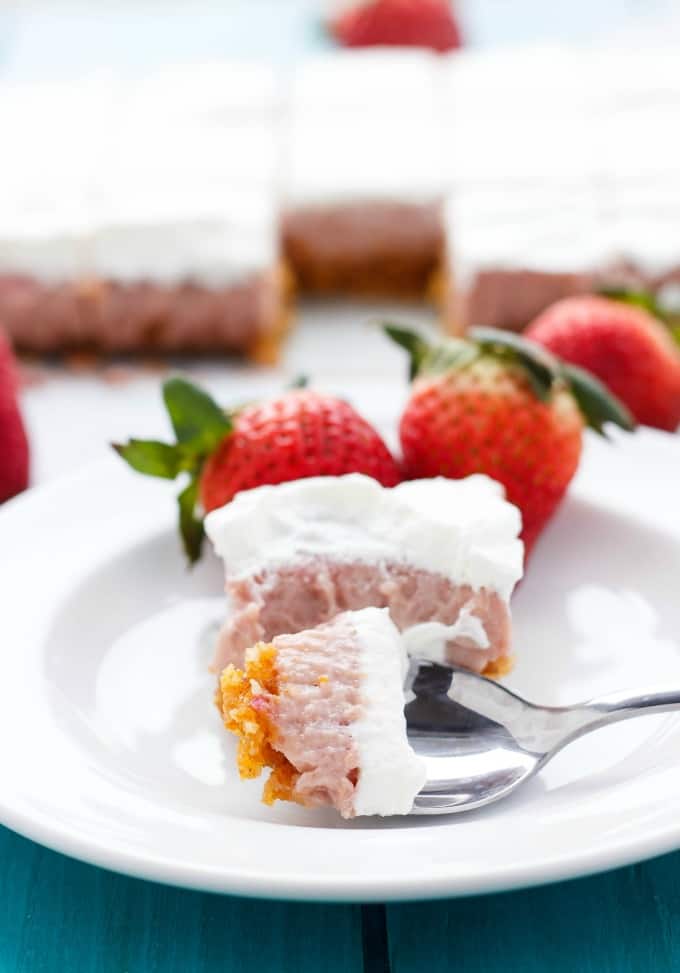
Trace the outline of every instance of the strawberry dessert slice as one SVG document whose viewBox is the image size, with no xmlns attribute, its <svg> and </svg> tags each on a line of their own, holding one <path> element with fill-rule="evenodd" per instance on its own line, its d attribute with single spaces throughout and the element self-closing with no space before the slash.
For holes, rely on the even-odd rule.
<svg viewBox="0 0 680 973">
<path fill-rule="evenodd" d="M 509 598 L 522 573 L 523 547 L 518 538 L 521 524 L 518 509 L 504 501 L 502 488 L 485 476 L 458 481 L 439 479 L 415 481 L 388 488 L 361 474 L 334 477 L 318 477 L 242 492 L 229 504 L 207 515 L 206 531 L 227 569 L 228 617 L 220 635 L 213 664 L 217 672 L 229 663 L 242 664 L 246 648 L 259 641 L 271 642 L 277 635 L 315 627 L 346 611 L 373 607 L 388 608 L 394 622 L 420 656 L 453 662 L 493 676 L 509 669 L 510 633 Z"/>
<path fill-rule="evenodd" d="M 331 622 L 298 634 L 277 636 L 270 644 L 260 643 L 248 650 L 243 671 L 230 665 L 222 672 L 218 701 L 226 727 L 239 736 L 238 765 L 241 778 L 257 778 L 265 766 L 272 768 L 262 796 L 266 805 L 278 800 L 293 801 L 309 807 L 332 805 L 344 816 L 407 814 L 425 779 L 424 763 L 412 750 L 406 737 L 403 684 L 408 662 L 400 636 L 387 611 L 368 607 L 362 611 L 342 613 Z"/>
</svg>

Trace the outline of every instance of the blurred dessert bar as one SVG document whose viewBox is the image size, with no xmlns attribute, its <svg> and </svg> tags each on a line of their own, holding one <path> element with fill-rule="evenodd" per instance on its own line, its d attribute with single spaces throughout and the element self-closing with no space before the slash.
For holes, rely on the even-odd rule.
<svg viewBox="0 0 680 973">
<path fill-rule="evenodd" d="M 473 323 L 521 330 L 540 310 L 557 299 L 606 286 L 660 288 L 680 283 L 680 180 L 672 150 L 663 142 L 680 111 L 680 86 L 674 52 L 625 52 L 561 47 L 440 55 L 412 49 L 376 49 L 328 54 L 303 62 L 289 77 L 254 62 L 177 66 L 132 82 L 105 77 L 75 84 L 0 84 L 0 130 L 3 139 L 0 188 L 0 321 L 21 349 L 41 353 L 83 348 L 104 352 L 242 352 L 261 360 L 274 360 L 289 317 L 294 282 L 302 293 L 443 298 L 445 325 L 456 332 Z"/>
<path fill-rule="evenodd" d="M 556 185 L 548 187 L 523 186 L 521 194 L 514 186 L 491 189 L 462 189 L 451 194 L 446 204 L 447 260 L 445 315 L 449 330 L 459 333 L 472 324 L 521 330 L 544 308 L 562 297 L 590 292 L 596 282 L 593 270 L 599 259 L 596 218 L 593 195 L 587 186 Z"/>
<path fill-rule="evenodd" d="M 298 70 L 292 85 L 283 218 L 284 251 L 304 292 L 401 296 L 424 296 L 440 258 L 442 242 L 441 207 L 444 185 L 441 144 L 442 130 L 437 97 L 438 62 L 435 56 L 423 52 L 386 50 L 344 53 L 311 60 Z"/>
<path fill-rule="evenodd" d="M 446 210 L 446 320 L 450 330 L 462 332 L 469 323 L 520 329 L 538 311 L 561 296 L 588 288 L 587 262 L 580 246 L 592 229 L 594 191 L 584 177 L 580 183 L 571 173 L 583 171 L 592 144 L 581 138 L 577 114 L 578 82 L 569 91 L 562 71 L 557 69 L 558 51 L 549 59 L 544 49 L 521 57 L 513 52 L 488 54 L 465 53 L 446 62 L 442 68 L 442 100 L 447 121 L 446 167 L 450 182 Z"/>
<path fill-rule="evenodd" d="M 469 323 L 521 330 L 543 307 L 563 297 L 613 286 L 641 286 L 654 289 L 680 277 L 680 238 L 676 231 L 680 183 L 666 154 L 657 149 L 659 135 L 680 107 L 680 90 L 671 54 L 641 55 L 560 48 L 542 48 L 518 52 L 459 55 L 443 64 L 443 100 L 448 121 L 446 163 L 450 183 L 446 207 L 445 318 L 450 331 L 462 331 Z"/>
<path fill-rule="evenodd" d="M 0 92 L 0 123 L 5 134 L 3 202 L 0 221 L 0 320 L 20 349 L 39 352 L 87 349 L 105 352 L 175 352 L 244 351 L 256 357 L 271 358 L 285 326 L 288 282 L 278 251 L 278 140 L 275 122 L 275 87 L 267 88 L 268 72 L 263 68 L 256 106 L 252 104 L 252 84 L 239 99 L 225 76 L 226 68 L 220 69 L 222 102 L 210 76 L 202 86 L 213 95 L 207 101 L 196 80 L 193 88 L 180 71 L 154 83 L 101 83 L 58 87 L 8 86 Z"/>
</svg>

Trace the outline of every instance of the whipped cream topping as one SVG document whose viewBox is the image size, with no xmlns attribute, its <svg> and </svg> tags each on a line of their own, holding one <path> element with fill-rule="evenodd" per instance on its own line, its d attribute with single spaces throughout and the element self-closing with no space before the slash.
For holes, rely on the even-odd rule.
<svg viewBox="0 0 680 973">
<path fill-rule="evenodd" d="M 586 273 L 605 269 L 618 260 L 630 260 L 646 273 L 660 275 L 678 266 L 680 259 L 676 226 L 680 215 L 680 187 L 643 191 L 631 180 L 617 181 L 598 194 L 593 183 L 583 181 L 578 185 L 560 182 L 553 185 L 522 186 L 520 191 L 508 194 L 508 187 L 460 189 L 449 197 L 444 207 L 444 222 L 448 239 L 447 256 L 457 281 L 464 287 L 481 269 L 526 270 L 552 273 Z"/>
<path fill-rule="evenodd" d="M 509 194 L 505 191 L 461 190 L 449 197 L 444 208 L 444 220 L 448 241 L 447 254 L 457 280 L 464 286 L 478 269 L 522 269 L 566 273 L 592 270 L 612 255 L 604 223 L 598 218 L 593 189 L 586 184 L 579 187 L 559 184 L 552 187 L 524 187 L 523 193 Z"/>
<path fill-rule="evenodd" d="M 407 814 L 411 809 L 414 797 L 426 782 L 425 762 L 415 754 L 407 740 L 403 686 L 408 664 L 403 641 L 387 609 L 367 608 L 347 615 L 355 629 L 359 645 L 360 692 L 362 704 L 362 716 L 350 724 L 350 732 L 358 748 L 360 773 L 354 799 L 354 810 L 357 815 L 376 815 Z"/>
<path fill-rule="evenodd" d="M 83 275 L 84 269 L 88 264 L 88 240 L 90 232 L 90 224 L 86 215 L 75 206 L 71 209 L 59 208 L 43 208 L 37 200 L 33 206 L 27 205 L 24 211 L 13 214 L 11 221 L 9 212 L 5 209 L 0 227 L 0 274 L 9 273 L 39 277 L 43 280 L 56 282 L 75 279 Z"/>
<path fill-rule="evenodd" d="M 291 86 L 291 103 L 293 111 L 300 113 L 309 110 L 325 112 L 339 109 L 388 114 L 397 114 L 407 108 L 420 110 L 432 102 L 439 83 L 439 56 L 432 53 L 414 48 L 392 47 L 342 51 L 314 57 L 304 60 L 294 74 Z"/>
<path fill-rule="evenodd" d="M 680 252 L 672 236 L 680 181 L 667 154 L 654 151 L 655 132 L 667 130 L 680 109 L 680 92 L 674 51 L 634 52 L 558 45 L 543 45 L 492 52 L 464 52 L 442 61 L 442 104 L 447 119 L 445 152 L 449 186 L 446 220 L 447 248 L 457 282 L 464 288 L 480 269 L 524 269 L 542 272 L 572 273 L 605 271 L 619 260 L 628 260 L 653 277 L 678 267 Z M 640 185 L 646 186 L 657 197 L 640 200 Z"/>
<path fill-rule="evenodd" d="M 296 73 L 292 86 L 283 197 L 289 206 L 308 206 L 373 201 L 435 202 L 444 192 L 447 178 L 444 163 L 444 125 L 437 96 L 439 75 L 437 58 L 428 52 L 400 49 L 344 52 L 307 61 Z"/>
<path fill-rule="evenodd" d="M 404 119 L 397 115 L 374 118 L 368 113 L 336 112 L 332 116 L 309 113 L 292 119 L 287 150 L 287 165 L 284 171 L 284 199 L 289 206 L 330 205 L 340 203 L 383 201 L 400 201 L 426 204 L 437 201 L 445 192 L 446 177 L 443 165 L 443 136 L 440 118 L 431 107 L 425 106 L 408 122 L 409 138 L 404 140 Z"/>
<path fill-rule="evenodd" d="M 273 486 L 264 486 L 238 494 L 230 503 L 206 516 L 206 530 L 231 579 L 251 575 L 261 570 L 318 556 L 341 562 L 402 563 L 450 578 L 456 584 L 496 591 L 506 601 L 523 572 L 523 546 L 518 537 L 522 525 L 519 510 L 505 500 L 501 485 L 481 474 L 458 480 L 440 478 L 407 482 L 390 489 L 359 473 L 344 476 L 309 478 Z"/>
<path fill-rule="evenodd" d="M 0 273 L 23 273 L 54 281 L 92 275 L 177 282 L 188 279 L 216 287 L 270 267 L 278 252 L 278 204 L 293 208 L 389 201 L 429 204 L 450 195 L 447 235 L 457 274 L 464 280 L 481 265 L 562 271 L 591 270 L 625 257 L 651 273 L 663 274 L 678 264 L 675 211 L 680 185 L 672 153 L 657 151 L 658 132 L 670 130 L 680 109 L 680 86 L 675 51 L 632 52 L 552 45 L 492 52 L 469 51 L 444 57 L 410 49 L 351 51 L 314 58 L 301 64 L 284 85 L 284 74 L 264 65 L 245 61 L 175 65 L 147 78 L 124 82 L 109 74 L 76 83 L 0 84 L 0 123 L 3 133 L 0 197 Z M 647 186 L 651 198 L 643 199 L 639 186 Z M 581 178 L 582 189 L 564 188 Z M 488 193 L 486 205 L 475 196 Z"/>
<path fill-rule="evenodd" d="M 189 281 L 212 287 L 225 286 L 270 268 L 278 256 L 278 200 L 280 173 L 280 124 L 274 114 L 270 72 L 251 66 L 226 65 L 164 72 L 159 78 L 138 82 L 97 79 L 77 85 L 0 85 L 0 121 L 3 125 L 3 184 L 0 188 L 0 272 L 32 275 L 51 282 L 98 276 L 126 281 L 146 280 L 171 284 Z"/>
<path fill-rule="evenodd" d="M 99 276 L 131 281 L 141 277 L 167 283 L 188 279 L 213 287 L 220 287 L 247 277 L 272 265 L 277 255 L 276 227 L 273 208 L 257 190 L 242 188 L 210 193 L 196 192 L 185 195 L 180 205 L 164 196 L 149 193 L 142 201 L 136 196 L 120 202 L 120 207 L 103 207 L 98 223 L 92 227 L 88 240 L 87 260 L 93 273 Z"/>
<path fill-rule="evenodd" d="M 281 106 L 281 85 L 276 70 L 270 65 L 247 60 L 213 61 L 198 63 L 179 63 L 168 66 L 141 81 L 135 93 L 135 111 L 148 117 L 149 113 L 192 119 L 198 117 L 229 121 L 236 116 L 273 115 Z"/>
<path fill-rule="evenodd" d="M 124 281 L 148 280 L 170 284 L 187 280 L 212 287 L 225 286 L 267 269 L 275 262 L 278 250 L 273 206 L 268 208 L 266 198 L 254 190 L 229 193 L 184 195 L 181 205 L 163 194 L 149 192 L 140 198 L 135 192 L 122 199 L 101 200 L 95 209 L 61 206 L 48 211 L 26 209 L 23 214 L 17 213 L 10 223 L 8 211 L 0 228 L 0 272 L 33 275 L 52 282 L 95 276 Z"/>
<path fill-rule="evenodd" d="M 454 624 L 448 625 L 438 622 L 427 622 L 412 626 L 401 633 L 407 655 L 440 663 L 448 663 L 446 647 L 448 641 L 464 638 L 475 644 L 481 650 L 488 649 L 490 642 L 481 620 L 464 606 Z"/>
</svg>

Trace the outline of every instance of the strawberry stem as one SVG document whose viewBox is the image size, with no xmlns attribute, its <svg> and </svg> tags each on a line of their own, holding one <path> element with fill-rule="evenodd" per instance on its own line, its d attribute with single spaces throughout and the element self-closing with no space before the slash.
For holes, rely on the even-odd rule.
<svg viewBox="0 0 680 973">
<path fill-rule="evenodd" d="M 630 289 L 619 287 L 603 287 L 597 291 L 601 296 L 644 309 L 656 317 L 663 318 L 663 315 L 656 297 L 652 292 L 642 289 Z"/>
<path fill-rule="evenodd" d="M 558 364 L 556 359 L 544 349 L 511 332 L 492 328 L 476 327 L 471 330 L 470 334 L 481 350 L 500 356 L 507 355 L 522 366 L 537 398 L 544 402 L 548 401 L 558 372 Z"/>
<path fill-rule="evenodd" d="M 163 383 L 163 398 L 178 442 L 189 442 L 207 437 L 219 439 L 231 431 L 232 425 L 230 419 L 208 393 L 182 377 L 172 377 Z"/>
<path fill-rule="evenodd" d="M 566 362 L 561 362 L 560 370 L 586 421 L 587 425 L 599 434 L 606 437 L 604 423 L 610 422 L 627 431 L 633 431 L 637 424 L 628 409 L 593 375 L 584 369 Z"/>
<path fill-rule="evenodd" d="M 200 557 L 204 535 L 203 518 L 199 506 L 199 490 L 201 473 L 205 461 L 231 432 L 233 428 L 232 420 L 206 392 L 182 377 L 172 377 L 163 384 L 163 398 L 176 438 L 176 443 L 134 439 L 122 444 L 112 444 L 113 448 L 136 472 L 167 479 L 174 479 L 183 474 L 189 474 L 188 481 L 178 496 L 179 526 L 184 549 L 191 565 Z"/>
<path fill-rule="evenodd" d="M 287 389 L 291 390 L 300 389 L 304 389 L 309 387 L 309 378 L 305 373 L 301 373 L 294 377 L 287 387 Z"/>
<path fill-rule="evenodd" d="M 663 299 L 663 293 L 659 294 L 643 289 L 632 289 L 604 287 L 598 291 L 601 296 L 640 308 L 646 311 L 666 326 L 672 338 L 680 345 L 680 309 L 677 304 L 677 300 L 667 303 Z"/>
<path fill-rule="evenodd" d="M 605 423 L 611 422 L 630 432 L 635 428 L 634 419 L 624 405 L 594 376 L 582 369 L 564 362 L 537 344 L 511 332 L 485 327 L 475 327 L 465 339 L 449 338 L 431 346 L 415 332 L 403 327 L 387 324 L 383 327 L 388 336 L 410 354 L 410 379 L 421 373 L 440 374 L 465 368 L 483 354 L 522 368 L 536 397 L 543 402 L 548 402 L 556 386 L 569 389 L 588 425 L 601 435 L 605 435 Z"/>
<path fill-rule="evenodd" d="M 136 471 L 148 475 L 174 480 L 182 469 L 180 453 L 176 446 L 159 441 L 131 439 L 125 444 L 112 444 L 113 449 Z"/>
<path fill-rule="evenodd" d="M 383 330 L 394 342 L 406 350 L 409 356 L 409 380 L 412 381 L 420 371 L 431 350 L 429 343 L 416 332 L 388 322 L 383 324 Z"/>
<path fill-rule="evenodd" d="M 205 534 L 202 516 L 197 516 L 196 511 L 198 502 L 199 478 L 195 474 L 178 496 L 179 519 L 180 533 L 184 549 L 191 566 L 200 559 Z"/>
</svg>

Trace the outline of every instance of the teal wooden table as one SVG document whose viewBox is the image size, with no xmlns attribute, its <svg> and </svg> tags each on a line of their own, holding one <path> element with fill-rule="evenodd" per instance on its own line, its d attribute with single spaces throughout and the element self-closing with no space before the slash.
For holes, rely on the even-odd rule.
<svg viewBox="0 0 680 973">
<path fill-rule="evenodd" d="M 255 901 L 184 891 L 115 875 L 56 854 L 0 828 L 0 973 L 318 973 L 446 973 L 544 973 L 548 968 L 563 973 L 667 973 L 680 969 L 680 853 L 593 878 L 526 891 L 462 900 L 371 907 Z M 72 4 L 31 5 L 30 14 L 0 9 L 0 55 L 9 77 L 73 75 L 106 64 L 135 69 L 172 59 L 235 54 L 292 58 L 327 43 L 310 15 L 316 0 L 226 0 L 222 3 L 168 4 L 164 14 L 158 3 L 111 6 L 100 0 L 96 8 Z M 504 4 L 494 0 L 460 0 L 471 37 L 482 43 L 600 35 L 643 14 L 642 8 L 625 0 L 603 0 L 595 5 L 582 0 L 558 7 L 536 0 Z M 666 0 L 646 0 L 644 15 L 664 14 Z"/>
<path fill-rule="evenodd" d="M 680 853 L 595 877 L 525 891 L 465 899 L 382 907 L 260 901 L 185 891 L 116 875 L 57 854 L 0 828 L 0 973 L 313 973 L 521 973 L 672 973 L 680 970 Z"/>
</svg>

